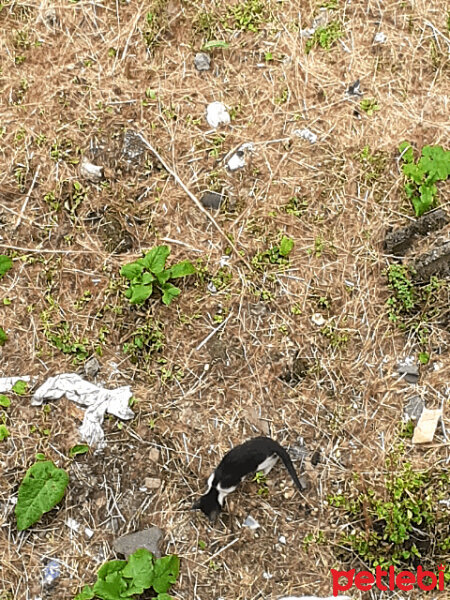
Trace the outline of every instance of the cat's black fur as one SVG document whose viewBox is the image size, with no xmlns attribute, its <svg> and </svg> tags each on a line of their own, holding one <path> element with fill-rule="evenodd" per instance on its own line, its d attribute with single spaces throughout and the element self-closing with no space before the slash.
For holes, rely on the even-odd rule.
<svg viewBox="0 0 450 600">
<path fill-rule="evenodd" d="M 208 480 L 208 491 L 194 504 L 193 508 L 201 510 L 214 523 L 222 508 L 225 496 L 235 490 L 241 481 L 249 474 L 262 469 L 267 475 L 279 456 L 282 460 L 298 489 L 302 492 L 305 488 L 299 480 L 297 474 L 287 451 L 276 441 L 267 437 L 256 437 L 236 446 L 225 455 L 220 463 Z"/>
</svg>

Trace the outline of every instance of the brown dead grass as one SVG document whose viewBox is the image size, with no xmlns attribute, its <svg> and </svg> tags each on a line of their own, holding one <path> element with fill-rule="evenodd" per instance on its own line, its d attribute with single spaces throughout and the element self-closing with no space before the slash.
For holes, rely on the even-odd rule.
<svg viewBox="0 0 450 600">
<path fill-rule="evenodd" d="M 330 567 L 338 567 L 340 533 L 347 525 L 326 505 L 327 494 L 346 488 L 354 470 L 366 481 L 381 481 L 386 454 L 395 446 L 404 403 L 416 391 L 393 375 L 398 358 L 418 352 L 415 343 L 388 325 L 385 303 L 388 293 L 382 272 L 389 262 L 382 250 L 384 231 L 411 218 L 396 160 L 398 143 L 407 138 L 417 146 L 448 143 L 448 32 L 444 1 L 350 3 L 329 14 L 341 22 L 346 34 L 330 53 L 317 49 L 306 55 L 298 30 L 309 26 L 318 9 L 314 3 L 270 3 L 273 17 L 259 33 L 225 31 L 216 19 L 226 10 L 222 3 L 169 2 L 4 2 L 0 12 L 1 174 L 0 187 L 1 251 L 14 255 L 14 267 L 1 282 L 2 294 L 13 302 L 2 309 L 2 324 L 10 338 L 0 352 L 2 376 L 36 375 L 41 383 L 47 376 L 72 370 L 71 357 L 51 348 L 44 334 L 43 310 L 51 327 L 66 320 L 75 339 L 87 338 L 90 351 L 102 348 L 100 379 L 110 386 L 130 383 L 138 400 L 135 421 L 119 429 L 113 420 L 106 423 L 108 449 L 71 462 L 67 455 L 76 438 L 81 415 L 65 400 L 52 404 L 50 414 L 30 407 L 29 398 L 15 398 L 6 416 L 11 436 L 2 446 L 1 530 L 1 598 L 26 599 L 39 595 L 42 562 L 53 556 L 62 562 L 63 572 L 51 598 L 71 598 L 83 583 L 93 582 L 99 564 L 113 557 L 111 542 L 117 535 L 153 524 L 166 531 L 164 551 L 182 556 L 182 573 L 173 593 L 178 598 L 252 598 L 331 593 Z M 175 259 L 199 259 L 210 274 L 216 274 L 227 243 L 149 151 L 129 163 L 122 156 L 123 135 L 129 129 L 142 133 L 198 199 L 206 189 L 224 189 L 227 208 L 214 217 L 247 261 L 277 241 L 282 232 L 296 240 L 288 271 L 252 272 L 234 252 L 228 265 L 233 277 L 227 288 L 212 295 L 200 279 L 184 283 L 182 296 L 168 308 L 153 300 L 149 308 L 129 309 L 122 299 L 119 267 L 162 240 L 169 240 Z M 300 500 L 283 470 L 270 474 L 268 498 L 258 496 L 253 482 L 231 497 L 220 525 L 213 529 L 189 508 L 211 470 L 231 446 L 264 430 L 254 411 L 279 441 L 293 446 L 301 435 L 310 453 L 320 448 L 324 460 L 315 468 L 305 461 L 312 488 Z M 24 534 L 16 531 L 11 499 L 37 451 L 42 452 L 70 471 L 71 482 L 61 507 Z M 429 407 L 440 406 L 450 374 L 447 332 L 434 326 L 430 346 L 440 370 L 422 369 L 419 391 Z M 150 319 L 162 322 L 166 339 L 163 362 L 131 365 L 121 349 L 124 342 Z M 212 51 L 212 71 L 197 73 L 192 57 L 206 39 L 198 28 L 198 13 L 210 12 L 218 25 L 215 35 L 230 42 L 229 49 Z M 420 469 L 449 459 L 442 435 L 427 449 L 407 446 L 406 455 Z M 231 127 L 210 131 L 204 117 L 206 104 L 217 99 L 236 110 Z M 246 140 L 255 142 L 255 151 L 246 169 L 229 175 L 223 158 Z M 355 118 L 360 99 L 345 97 L 345 89 L 358 77 L 366 98 L 377 98 L 381 111 Z M 295 386 L 280 380 L 298 350 L 315 368 Z M 82 155 L 105 168 L 106 186 L 82 180 L 78 167 Z M 358 157 L 366 145 L 386 158 L 373 183 L 366 184 L 367 167 Z M 311 319 L 318 311 L 350 341 L 334 348 Z M 70 532 L 64 523 L 71 516 L 96 532 L 91 540 Z M 308 203 L 300 219 L 280 210 L 296 194 Z M 149 51 L 143 41 L 150 9 L 157 20 L 156 42 Z M 153 496 L 139 490 L 146 475 L 162 478 L 163 486 Z M 306 126 L 319 136 L 313 146 L 293 133 Z M 217 324 L 216 315 L 230 319 L 210 341 L 196 349 Z M 304 546 L 305 535 L 323 532 L 327 543 Z M 248 513 L 262 525 L 255 533 L 240 527 Z M 80 181 L 87 196 L 74 208 L 74 181 Z M 148 464 L 150 448 L 160 449 L 159 464 Z M 388 35 L 385 45 L 372 43 L 377 30 Z M 220 134 L 224 139 L 217 156 L 209 155 Z M 168 379 L 162 368 L 185 376 Z M 329 297 L 330 307 L 320 307 L 319 297 Z M 271 294 L 271 303 L 260 300 L 261 291 Z M 107 328 L 104 344 L 98 341 L 102 326 Z M 75 305 L 87 290 L 90 301 Z M 265 63 L 264 54 L 270 50 L 275 60 Z M 448 185 L 440 199 L 448 202 Z"/>
</svg>

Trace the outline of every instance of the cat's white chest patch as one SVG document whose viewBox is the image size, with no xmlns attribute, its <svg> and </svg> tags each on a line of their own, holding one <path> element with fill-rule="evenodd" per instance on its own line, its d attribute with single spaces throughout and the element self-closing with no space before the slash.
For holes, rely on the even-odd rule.
<svg viewBox="0 0 450 600">
<path fill-rule="evenodd" d="M 267 475 L 276 463 L 278 459 L 278 455 L 274 454 L 265 459 L 262 463 L 259 464 L 256 470 L 259 471 L 263 471 L 265 475 Z"/>
</svg>

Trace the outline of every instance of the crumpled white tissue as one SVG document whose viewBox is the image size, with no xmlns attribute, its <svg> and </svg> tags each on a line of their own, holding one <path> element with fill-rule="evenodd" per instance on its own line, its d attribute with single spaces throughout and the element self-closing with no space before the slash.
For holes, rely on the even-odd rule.
<svg viewBox="0 0 450 600">
<path fill-rule="evenodd" d="M 134 417 L 133 411 L 129 408 L 128 403 L 132 395 L 130 386 L 123 386 L 112 390 L 100 387 L 85 380 L 76 373 L 67 373 L 48 378 L 46 382 L 37 389 L 32 398 L 32 406 L 42 405 L 45 400 L 56 400 L 65 395 L 68 400 L 87 407 L 82 425 L 79 429 L 82 439 L 90 445 L 101 449 L 105 447 L 104 434 L 102 427 L 104 416 L 106 412 L 124 420 L 128 420 Z"/>
<path fill-rule="evenodd" d="M 216 101 L 211 103 L 207 107 L 206 114 L 206 118 L 208 123 L 211 127 L 216 128 L 221 124 L 229 124 L 231 119 L 227 109 L 225 105 L 220 102 Z"/>
</svg>

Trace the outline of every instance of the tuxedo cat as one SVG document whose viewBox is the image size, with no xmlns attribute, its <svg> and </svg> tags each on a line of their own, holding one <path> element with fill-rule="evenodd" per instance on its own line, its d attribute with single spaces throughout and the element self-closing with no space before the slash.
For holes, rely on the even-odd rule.
<svg viewBox="0 0 450 600">
<path fill-rule="evenodd" d="M 223 506 L 225 497 L 236 489 L 239 484 L 249 474 L 258 471 L 263 471 L 265 475 L 270 471 L 280 457 L 300 492 L 304 491 L 305 487 L 299 480 L 297 474 L 287 451 L 276 441 L 267 437 L 257 437 L 235 447 L 226 454 L 218 466 L 208 479 L 208 488 L 204 495 L 194 504 L 193 508 L 201 510 L 212 522 L 216 520 Z"/>
</svg>

